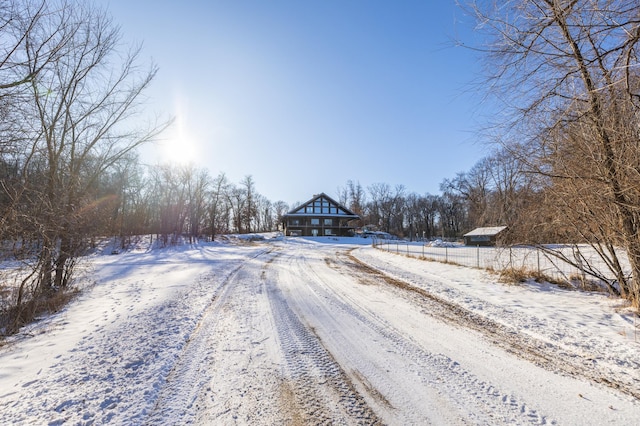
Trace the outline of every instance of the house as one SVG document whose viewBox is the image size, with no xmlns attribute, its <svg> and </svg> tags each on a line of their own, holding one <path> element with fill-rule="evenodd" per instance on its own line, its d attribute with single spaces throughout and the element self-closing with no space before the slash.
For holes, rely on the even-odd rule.
<svg viewBox="0 0 640 426">
<path fill-rule="evenodd" d="M 353 236 L 355 227 L 350 224 L 351 221 L 360 219 L 360 217 L 325 194 L 321 193 L 308 201 L 293 209 L 283 216 L 283 224 L 284 234 L 288 236 Z"/>
<path fill-rule="evenodd" d="M 470 232 L 463 235 L 465 245 L 478 246 L 491 246 L 496 244 L 496 240 L 498 235 L 504 231 L 508 227 L 504 226 L 500 226 L 496 227 L 483 227 L 477 228 Z"/>
</svg>

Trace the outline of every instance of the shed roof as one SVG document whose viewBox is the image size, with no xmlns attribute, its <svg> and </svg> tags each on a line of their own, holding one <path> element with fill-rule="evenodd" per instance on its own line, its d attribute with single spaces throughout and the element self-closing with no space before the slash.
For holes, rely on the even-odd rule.
<svg viewBox="0 0 640 426">
<path fill-rule="evenodd" d="M 464 237 L 479 236 L 494 236 L 498 234 L 507 228 L 506 226 L 499 226 L 495 227 L 480 227 L 473 230 L 463 235 Z"/>
</svg>

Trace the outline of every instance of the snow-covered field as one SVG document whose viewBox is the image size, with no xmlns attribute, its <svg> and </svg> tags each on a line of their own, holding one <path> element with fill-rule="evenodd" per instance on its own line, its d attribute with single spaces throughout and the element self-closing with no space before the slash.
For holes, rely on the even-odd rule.
<svg viewBox="0 0 640 426">
<path fill-rule="evenodd" d="M 69 307 L 25 329 L 0 350 L 0 424 L 362 424 L 516 424 L 635 425 L 640 417 L 640 339 L 633 314 L 619 301 L 605 295 L 562 290 L 546 284 L 506 285 L 487 271 L 414 259 L 372 248 L 367 240 L 286 238 L 250 243 L 221 242 L 159 250 L 136 250 L 113 256 L 95 256 L 83 280 L 92 283 Z"/>
</svg>

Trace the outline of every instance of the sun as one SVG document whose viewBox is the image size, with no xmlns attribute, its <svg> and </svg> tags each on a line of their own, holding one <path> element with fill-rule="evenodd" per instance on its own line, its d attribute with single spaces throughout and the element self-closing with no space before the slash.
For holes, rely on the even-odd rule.
<svg viewBox="0 0 640 426">
<path fill-rule="evenodd" d="M 177 114 L 174 125 L 168 131 L 168 133 L 160 145 L 162 161 L 173 164 L 186 164 L 193 163 L 196 159 L 197 154 L 193 138 L 188 131 L 185 123 L 184 114 Z"/>
<path fill-rule="evenodd" d="M 199 154 L 195 139 L 190 131 L 188 99 L 179 91 L 174 94 L 173 106 L 174 120 L 171 126 L 167 129 L 163 139 L 158 146 L 159 150 L 158 154 L 162 162 L 171 164 L 184 165 L 195 163 Z"/>
<path fill-rule="evenodd" d="M 188 138 L 172 137 L 164 141 L 161 146 L 163 160 L 168 163 L 177 164 L 187 164 L 192 163 L 196 160 L 196 156 L 194 144 Z"/>
</svg>

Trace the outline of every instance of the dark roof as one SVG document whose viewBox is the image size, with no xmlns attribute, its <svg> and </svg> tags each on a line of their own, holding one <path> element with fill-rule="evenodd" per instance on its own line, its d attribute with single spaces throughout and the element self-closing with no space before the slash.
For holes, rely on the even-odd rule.
<svg viewBox="0 0 640 426">
<path fill-rule="evenodd" d="M 301 204 L 283 216 L 330 216 L 347 218 L 352 219 L 359 219 L 360 217 L 324 193 L 320 193 L 306 202 Z"/>
</svg>

